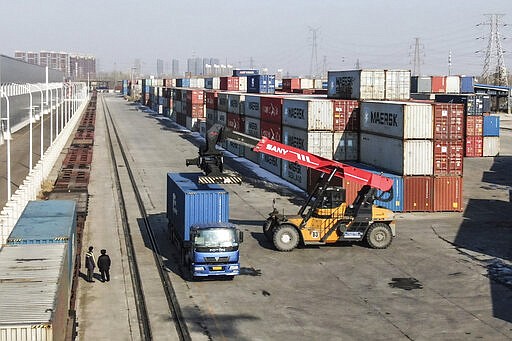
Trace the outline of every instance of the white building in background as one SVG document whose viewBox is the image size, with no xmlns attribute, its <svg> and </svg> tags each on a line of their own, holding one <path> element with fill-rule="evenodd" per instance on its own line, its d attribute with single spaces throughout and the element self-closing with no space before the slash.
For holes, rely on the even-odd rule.
<svg viewBox="0 0 512 341">
<path fill-rule="evenodd" d="M 64 52 L 45 51 L 35 52 L 15 51 L 14 58 L 20 60 L 33 64 L 41 66 L 48 66 L 48 68 L 55 70 L 63 71 L 67 78 L 78 80 L 85 80 L 88 78 L 96 78 L 96 61 L 95 56 L 75 54 Z"/>
</svg>

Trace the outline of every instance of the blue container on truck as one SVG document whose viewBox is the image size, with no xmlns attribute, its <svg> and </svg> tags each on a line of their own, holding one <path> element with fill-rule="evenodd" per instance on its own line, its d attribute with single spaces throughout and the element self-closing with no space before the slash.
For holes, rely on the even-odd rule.
<svg viewBox="0 0 512 341">
<path fill-rule="evenodd" d="M 76 242 L 76 202 L 73 200 L 45 200 L 43 201 L 29 201 L 10 234 L 6 242 L 7 245 L 47 244 L 64 243 L 68 245 L 67 249 L 69 254 L 67 258 L 71 262 L 67 265 L 72 269 Z"/>
<path fill-rule="evenodd" d="M 243 235 L 234 224 L 229 223 L 229 193 L 217 184 L 198 184 L 198 180 L 201 173 L 167 173 L 167 214 L 169 231 L 171 238 L 177 245 L 180 251 L 182 264 L 185 268 L 186 272 L 191 278 L 216 275 L 231 276 L 238 275 L 240 271 L 239 254 L 239 247 L 243 239 Z"/>
<path fill-rule="evenodd" d="M 500 117 L 498 116 L 494 116 L 490 115 L 492 116 L 483 116 L 483 136 L 490 137 L 495 136 L 499 136 L 500 128 Z"/>
</svg>

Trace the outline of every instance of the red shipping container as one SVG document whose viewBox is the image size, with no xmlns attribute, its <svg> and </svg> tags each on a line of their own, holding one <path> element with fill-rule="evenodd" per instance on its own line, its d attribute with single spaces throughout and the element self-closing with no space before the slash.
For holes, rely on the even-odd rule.
<svg viewBox="0 0 512 341">
<path fill-rule="evenodd" d="M 205 114 L 204 105 L 202 104 L 191 104 L 187 105 L 187 111 L 186 113 L 188 117 L 197 118 L 205 118 Z"/>
<path fill-rule="evenodd" d="M 469 115 L 471 116 L 466 116 L 466 136 L 482 136 L 483 134 L 483 116 L 479 116 Z"/>
<path fill-rule="evenodd" d="M 282 128 L 281 123 L 262 121 L 264 120 L 260 121 L 260 129 L 262 138 L 264 136 L 270 139 L 275 141 L 282 142 Z"/>
<path fill-rule="evenodd" d="M 239 78 L 237 77 L 220 77 L 220 90 L 233 91 L 239 91 Z"/>
<path fill-rule="evenodd" d="M 261 121 L 265 121 L 277 123 L 281 124 L 282 120 L 283 101 L 283 97 L 269 96 L 262 96 L 260 99 L 260 105 Z"/>
<path fill-rule="evenodd" d="M 434 139 L 445 139 L 447 140 L 464 139 L 464 104 L 439 103 L 435 103 L 432 103 L 434 112 Z"/>
<path fill-rule="evenodd" d="M 226 126 L 234 130 L 235 131 L 244 133 L 245 129 L 245 117 L 238 114 L 231 113 L 227 113 L 227 117 Z"/>
<path fill-rule="evenodd" d="M 432 76 L 431 79 L 431 85 L 432 93 L 446 93 L 446 77 L 444 76 Z"/>
<path fill-rule="evenodd" d="M 359 131 L 359 102 L 355 100 L 332 100 L 333 104 L 333 126 L 335 132 L 352 131 L 356 132 Z"/>
<path fill-rule="evenodd" d="M 188 105 L 189 104 L 204 104 L 204 92 L 203 90 L 199 90 L 195 89 L 193 90 L 187 90 L 186 95 Z"/>
<path fill-rule="evenodd" d="M 466 141 L 465 156 L 470 157 L 482 157 L 483 155 L 483 137 L 481 136 L 466 136 Z"/>
<path fill-rule="evenodd" d="M 437 212 L 442 211 L 454 211 L 458 212 L 462 211 L 462 196 L 463 178 L 460 176 L 442 176 L 438 177 L 434 177 L 433 184 L 433 211 Z"/>
<path fill-rule="evenodd" d="M 290 78 L 288 79 L 283 79 L 282 82 L 282 90 L 285 92 L 293 92 L 294 89 L 301 89 L 300 78 Z"/>
<path fill-rule="evenodd" d="M 432 193 L 433 187 L 433 177 L 427 176 L 404 176 L 404 212 L 411 212 L 417 211 L 422 212 L 428 212 L 433 210 L 433 197 Z"/>
<path fill-rule="evenodd" d="M 217 104 L 218 92 L 216 91 L 205 91 L 206 107 L 208 109 L 212 109 L 217 110 Z"/>
<path fill-rule="evenodd" d="M 362 187 L 363 185 L 355 181 L 344 179 L 342 180 L 344 189 L 345 187 L 346 201 L 348 205 L 352 204 L 357 196 L 358 192 Z"/>
<path fill-rule="evenodd" d="M 464 149 L 463 140 L 434 140 L 434 175 L 462 175 L 463 169 L 463 165 Z"/>
</svg>

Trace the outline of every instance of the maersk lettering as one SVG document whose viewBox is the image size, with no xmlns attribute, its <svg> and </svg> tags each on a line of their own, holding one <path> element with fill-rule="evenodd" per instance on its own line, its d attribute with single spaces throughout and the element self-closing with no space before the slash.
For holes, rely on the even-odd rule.
<svg viewBox="0 0 512 341">
<path fill-rule="evenodd" d="M 288 108 L 288 115 L 291 119 L 292 118 L 303 120 L 305 119 L 305 116 L 304 109 L 300 108 Z"/>
<path fill-rule="evenodd" d="M 259 108 L 259 103 L 255 102 L 250 102 L 249 105 L 249 109 L 253 111 L 257 111 L 261 108 Z"/>
<path fill-rule="evenodd" d="M 398 114 L 394 113 L 378 112 L 372 111 L 371 114 L 371 123 L 376 124 L 391 126 L 397 127 L 398 126 L 397 119 Z"/>
</svg>

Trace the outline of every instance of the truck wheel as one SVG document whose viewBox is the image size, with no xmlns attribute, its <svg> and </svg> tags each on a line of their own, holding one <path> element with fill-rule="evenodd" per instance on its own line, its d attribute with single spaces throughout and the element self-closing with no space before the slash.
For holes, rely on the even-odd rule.
<svg viewBox="0 0 512 341">
<path fill-rule="evenodd" d="M 392 241 L 392 233 L 391 229 L 387 224 L 381 223 L 373 223 L 370 227 L 366 235 L 366 239 L 370 247 L 377 249 L 383 249 L 388 248 Z"/>
<path fill-rule="evenodd" d="M 268 241 L 272 241 L 273 235 L 273 221 L 270 219 L 268 219 L 264 222 L 263 227 L 263 232 Z"/>
<path fill-rule="evenodd" d="M 293 250 L 298 245 L 299 239 L 299 234 L 295 227 L 291 225 L 287 224 L 282 224 L 284 225 L 279 226 L 274 229 L 273 240 L 274 245 L 277 250 L 287 252 Z"/>
</svg>

